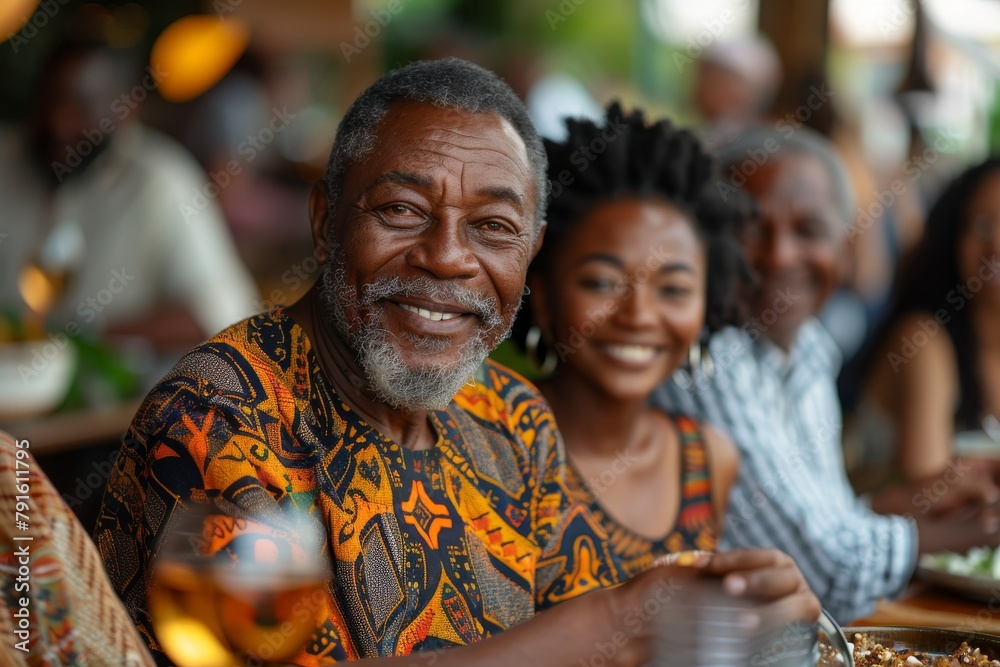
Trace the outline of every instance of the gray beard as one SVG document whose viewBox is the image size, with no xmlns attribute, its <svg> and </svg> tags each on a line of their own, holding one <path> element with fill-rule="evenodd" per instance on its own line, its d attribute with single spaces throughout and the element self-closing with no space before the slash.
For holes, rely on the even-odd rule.
<svg viewBox="0 0 1000 667">
<path fill-rule="evenodd" d="M 352 351 L 377 399 L 395 408 L 409 411 L 445 409 L 464 384 L 468 383 L 493 348 L 509 334 L 514 318 L 506 328 L 495 299 L 479 295 L 453 283 L 421 278 L 405 281 L 398 277 L 383 279 L 364 285 L 359 298 L 355 289 L 345 286 L 346 273 L 341 251 L 338 247 L 322 272 L 320 293 L 326 321 L 348 345 Z M 348 318 L 346 311 L 362 309 L 391 296 L 421 296 L 459 304 L 478 315 L 483 322 L 477 335 L 462 345 L 456 361 L 450 364 L 411 368 L 402 361 L 394 343 L 393 336 L 377 322 L 377 312 L 367 317 Z M 439 353 L 448 347 L 450 341 L 445 337 L 411 335 L 407 338 L 418 352 L 430 354 Z"/>
</svg>

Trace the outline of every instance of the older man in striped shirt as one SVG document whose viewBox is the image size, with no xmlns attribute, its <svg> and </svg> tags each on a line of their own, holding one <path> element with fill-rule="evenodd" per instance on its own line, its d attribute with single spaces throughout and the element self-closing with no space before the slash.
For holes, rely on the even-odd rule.
<svg viewBox="0 0 1000 667">
<path fill-rule="evenodd" d="M 841 446 L 841 413 L 834 382 L 841 362 L 839 349 L 814 316 L 839 282 L 852 207 L 850 188 L 843 167 L 826 141 L 807 130 L 787 128 L 781 133 L 767 128 L 752 129 L 719 152 L 724 175 L 718 186 L 723 193 L 742 187 L 757 200 L 760 220 L 743 244 L 757 282 L 748 303 L 750 317 L 742 328 L 722 330 L 709 341 L 710 363 L 679 373 L 661 387 L 654 400 L 668 409 L 689 413 L 726 429 L 741 450 L 741 471 L 731 495 L 723 539 L 723 547 L 776 546 L 794 558 L 825 607 L 842 622 L 870 613 L 877 599 L 897 595 L 909 581 L 919 553 L 997 543 L 996 516 L 982 511 L 973 518 L 956 519 L 950 510 L 971 500 L 982 502 L 997 498 L 997 488 L 983 475 L 966 475 L 931 506 L 911 504 L 919 487 L 894 489 L 878 507 L 891 507 L 898 515 L 879 514 L 855 495 L 846 477 Z"/>
</svg>

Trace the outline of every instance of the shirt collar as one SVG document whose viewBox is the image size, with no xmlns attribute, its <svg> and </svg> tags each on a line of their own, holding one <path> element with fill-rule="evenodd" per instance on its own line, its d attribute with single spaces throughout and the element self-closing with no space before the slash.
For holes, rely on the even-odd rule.
<svg viewBox="0 0 1000 667">
<path fill-rule="evenodd" d="M 805 366 L 816 367 L 825 373 L 835 373 L 840 366 L 841 356 L 836 344 L 817 319 L 811 318 L 801 326 L 789 351 L 785 351 L 767 337 L 762 335 L 755 343 L 754 354 L 760 364 L 771 369 L 783 378 L 787 377 L 798 368 Z"/>
</svg>

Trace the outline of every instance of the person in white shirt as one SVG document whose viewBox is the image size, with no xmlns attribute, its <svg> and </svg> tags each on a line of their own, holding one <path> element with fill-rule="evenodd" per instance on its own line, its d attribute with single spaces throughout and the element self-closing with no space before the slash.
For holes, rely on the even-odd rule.
<svg viewBox="0 0 1000 667">
<path fill-rule="evenodd" d="M 213 334 L 258 309 L 257 290 L 236 249 L 215 199 L 204 195 L 208 178 L 182 146 L 137 121 L 142 100 L 153 93 L 157 79 L 169 74 L 152 69 L 134 86 L 118 53 L 102 44 L 67 42 L 56 48 L 43 69 L 36 109 L 27 134 L 1 133 L 0 143 L 0 308 L 17 312 L 26 307 L 23 281 L 28 263 L 38 266 L 57 288 L 46 312 L 48 329 L 57 331 L 139 335 L 166 346 L 186 346 Z"/>
<path fill-rule="evenodd" d="M 775 546 L 794 558 L 825 608 L 842 622 L 870 613 L 877 599 L 897 595 L 913 575 L 918 553 L 997 543 L 997 517 L 986 511 L 969 513 L 969 503 L 981 509 L 999 496 L 988 475 L 970 471 L 926 503 L 918 502 L 922 486 L 886 491 L 886 495 L 909 500 L 893 506 L 904 515 L 879 515 L 854 494 L 845 473 L 841 444 L 841 412 L 834 384 L 841 360 L 834 342 L 814 317 L 840 280 L 851 210 L 851 194 L 843 167 L 825 140 L 803 128 L 790 134 L 755 127 L 718 152 L 725 176 L 718 186 L 723 193 L 741 187 L 755 198 L 759 208 L 758 223 L 743 243 L 757 282 L 748 300 L 748 318 L 742 327 L 723 330 L 709 340 L 711 363 L 678 373 L 661 387 L 654 399 L 659 404 L 710 422 L 727 431 L 740 450 L 741 467 L 723 530 L 722 548 Z"/>
</svg>

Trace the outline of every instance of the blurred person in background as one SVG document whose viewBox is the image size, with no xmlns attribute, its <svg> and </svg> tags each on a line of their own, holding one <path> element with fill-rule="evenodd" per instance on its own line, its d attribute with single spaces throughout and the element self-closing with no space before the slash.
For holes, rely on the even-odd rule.
<svg viewBox="0 0 1000 667">
<path fill-rule="evenodd" d="M 748 318 L 742 327 L 725 329 L 711 338 L 714 377 L 680 372 L 655 396 L 658 404 L 705 419 L 726 431 L 739 448 L 742 467 L 731 497 L 722 546 L 776 547 L 794 558 L 826 609 L 843 622 L 871 612 L 877 599 L 897 595 L 912 577 L 918 552 L 957 551 L 998 542 L 998 520 L 985 506 L 1000 498 L 1000 492 L 986 476 L 966 475 L 925 509 L 913 504 L 922 486 L 889 489 L 880 506 L 913 513 L 913 517 L 879 515 L 856 496 L 846 477 L 841 441 L 841 414 L 835 384 L 840 357 L 835 345 L 815 317 L 841 279 L 845 262 L 845 228 L 852 211 L 852 197 L 844 169 L 829 143 L 805 127 L 790 135 L 759 127 L 718 152 L 728 178 L 717 185 L 728 192 L 740 182 L 759 205 L 760 215 L 743 239 L 749 262 L 759 282 L 748 296 Z M 968 516 L 965 504 L 973 503 L 980 511 Z"/>
<path fill-rule="evenodd" d="M 942 473 L 953 463 L 955 435 L 963 431 L 985 431 L 994 439 L 1000 432 L 1000 275 L 1000 158 L 993 157 L 965 171 L 947 187 L 930 211 L 923 238 L 901 278 L 892 312 L 873 355 L 868 358 L 868 376 L 855 424 L 864 466 L 889 467 L 905 479 L 918 480 Z"/>
<path fill-rule="evenodd" d="M 26 302 L 58 330 L 73 325 L 99 336 L 140 336 L 161 347 L 187 347 L 256 310 L 256 286 L 238 256 L 205 174 L 181 145 L 143 125 L 139 119 L 143 99 L 154 93 L 157 80 L 170 74 L 148 67 L 143 77 L 132 76 L 136 68 L 130 56 L 101 42 L 67 39 L 58 45 L 43 64 L 34 114 L 24 139 L 14 134 L 0 137 L 0 199 L 3 203 L 3 228 L 7 235 L 0 248 L 0 307 L 18 312 Z"/>
<path fill-rule="evenodd" d="M 733 139 L 746 129 L 761 121 L 769 112 L 782 80 L 782 67 L 778 55 L 768 40 L 759 34 L 731 40 L 715 42 L 705 49 L 698 61 L 692 92 L 692 102 L 703 123 L 699 133 L 708 148 L 713 148 Z"/>
<path fill-rule="evenodd" d="M 675 130 L 667 120 L 647 125 L 640 110 L 626 115 L 615 102 L 601 124 L 583 120 L 567 120 L 568 137 L 561 143 L 545 142 L 553 191 L 547 212 L 546 242 L 529 269 L 530 304 L 519 317 L 518 330 L 526 333 L 535 362 L 552 373 L 536 383 L 552 407 L 567 449 L 567 488 L 594 515 L 586 533 L 595 541 L 609 540 L 616 582 L 632 577 L 666 555 L 691 550 L 715 550 L 739 458 L 733 444 L 711 426 L 649 406 L 651 392 L 689 359 L 692 347 L 700 348 L 702 332 L 736 322 L 736 281 L 747 272 L 738 239 L 751 207 L 739 197 L 721 200 L 711 159 L 690 132 Z M 578 148 L 599 139 L 608 127 L 615 133 L 609 149 L 599 154 L 587 169 L 566 185 L 560 174 L 574 172 L 573 157 Z"/>
<path fill-rule="evenodd" d="M 213 180 L 220 185 L 217 200 L 239 251 L 259 285 L 274 282 L 292 265 L 306 258 L 313 247 L 305 229 L 290 229 L 287 221 L 299 216 L 306 205 L 311 182 L 303 178 L 300 170 L 308 169 L 303 151 L 314 150 L 321 164 L 326 155 L 326 147 L 316 127 L 320 106 L 296 98 L 288 105 L 284 96 L 275 93 L 273 79 L 279 78 L 289 87 L 302 86 L 295 76 L 303 77 L 299 69 L 279 66 L 279 58 L 260 55 L 251 50 L 245 53 L 225 76 L 173 118 L 169 130 L 183 142 Z M 261 140 L 261 136 L 272 140 L 269 144 Z M 302 289 L 291 296 L 301 296 Z"/>
</svg>

